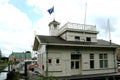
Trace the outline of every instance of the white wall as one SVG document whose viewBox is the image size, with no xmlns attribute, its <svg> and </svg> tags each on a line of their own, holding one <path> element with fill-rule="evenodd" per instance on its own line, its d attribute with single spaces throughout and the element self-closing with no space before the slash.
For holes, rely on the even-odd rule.
<svg viewBox="0 0 120 80">
<path fill-rule="evenodd" d="M 75 41 L 75 36 L 79 36 L 80 37 L 80 41 L 84 41 L 84 36 L 83 32 L 66 32 L 60 36 L 62 37 L 62 38 L 67 40 L 68 41 Z M 90 34 L 86 33 L 85 36 L 86 37 L 91 37 L 91 42 L 97 42 L 97 35 L 96 34 L 92 34 L 88 33 Z M 86 38 L 85 37 L 85 39 L 86 39 Z"/>
<path fill-rule="evenodd" d="M 41 73 L 45 75 L 44 71 L 46 70 L 45 65 L 46 67 L 46 45 L 39 45 L 38 50 L 37 54 L 38 52 L 38 59 L 37 57 L 39 68 L 38 68 L 41 72 Z M 44 70 L 42 69 L 42 65 L 44 65 Z"/>
<path fill-rule="evenodd" d="M 50 70 L 49 74 L 50 76 L 54 76 L 52 75 L 57 76 L 63 76 L 67 75 L 65 76 L 69 75 L 70 67 L 70 55 L 69 55 L 67 50 L 65 48 L 59 49 L 55 48 L 54 50 L 50 49 L 48 51 L 49 55 L 48 53 L 49 58 L 53 59 L 52 60 L 52 64 L 47 65 L 49 66 L 49 72 Z M 60 59 L 60 64 L 56 64 L 56 59 Z"/>
<path fill-rule="evenodd" d="M 93 50 L 95 51 L 91 50 L 93 51 L 88 50 L 82 54 L 82 70 L 83 68 L 82 74 L 93 74 L 106 73 L 110 73 L 115 72 L 115 70 L 114 65 L 115 67 L 114 58 L 115 60 L 113 53 L 114 53 L 111 49 L 110 51 L 108 50 L 103 49 L 101 50 Z M 99 62 L 99 54 L 102 53 L 107 53 L 108 55 L 108 68 L 104 69 L 100 69 L 99 65 L 100 67 Z M 94 67 L 94 69 L 90 69 L 90 65 L 89 56 L 90 53 L 94 53 L 95 69 Z"/>
<path fill-rule="evenodd" d="M 53 47 L 51 46 L 48 51 L 48 58 L 51 58 L 52 60 L 52 64 L 48 64 L 49 77 L 50 76 L 68 76 L 82 74 L 80 75 L 93 74 L 106 73 L 115 72 L 114 65 L 114 58 L 113 51 L 109 49 L 108 50 L 106 49 L 100 48 L 102 49 L 96 48 L 82 48 L 68 47 L 70 48 L 66 47 L 62 47 L 64 46 L 60 47 L 55 46 Z M 71 67 L 71 52 L 75 50 L 75 49 L 79 49 L 79 50 L 81 53 L 82 54 L 81 57 L 82 60 L 81 61 L 82 65 L 79 66 L 83 67 L 78 70 L 77 69 L 75 70 L 76 69 L 72 70 Z M 101 53 L 107 53 L 108 55 L 108 68 L 106 69 L 100 69 L 99 64 L 99 54 Z M 90 69 L 90 63 L 89 54 L 92 53 L 94 54 L 95 67 L 94 69 Z M 46 67 L 46 55 L 44 51 L 41 55 L 41 59 L 40 59 L 41 61 L 39 62 L 42 62 Z M 60 59 L 60 64 L 56 64 L 56 59 Z M 44 48 L 45 47 L 44 45 L 42 49 Z"/>
</svg>

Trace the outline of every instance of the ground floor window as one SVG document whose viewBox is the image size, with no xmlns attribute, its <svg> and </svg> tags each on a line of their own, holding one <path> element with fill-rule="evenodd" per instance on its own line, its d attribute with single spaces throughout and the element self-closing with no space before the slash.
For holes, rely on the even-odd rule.
<svg viewBox="0 0 120 80">
<path fill-rule="evenodd" d="M 48 59 L 48 63 L 51 64 L 52 64 L 52 59 Z"/>
<path fill-rule="evenodd" d="M 71 69 L 79 69 L 80 65 L 79 67 L 80 63 L 80 55 L 72 55 L 71 53 Z"/>
<path fill-rule="evenodd" d="M 108 57 L 106 56 L 109 56 L 105 53 L 103 54 L 99 54 L 99 62 L 100 68 L 107 68 L 108 66 Z"/>
<path fill-rule="evenodd" d="M 71 61 L 71 69 L 79 69 L 79 61 Z"/>
<path fill-rule="evenodd" d="M 93 69 L 94 67 L 94 54 L 92 53 L 90 53 L 90 69 Z"/>
<path fill-rule="evenodd" d="M 94 60 L 90 60 L 90 69 L 93 69 L 94 67 Z"/>
<path fill-rule="evenodd" d="M 56 59 L 56 64 L 59 64 L 60 63 L 60 59 Z"/>
</svg>

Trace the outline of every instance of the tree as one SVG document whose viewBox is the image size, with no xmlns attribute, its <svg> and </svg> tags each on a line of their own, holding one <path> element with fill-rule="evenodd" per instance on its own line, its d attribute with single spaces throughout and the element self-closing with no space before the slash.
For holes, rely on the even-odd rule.
<svg viewBox="0 0 120 80">
<path fill-rule="evenodd" d="M 2 52 L 0 48 L 0 60 L 2 56 Z"/>
</svg>

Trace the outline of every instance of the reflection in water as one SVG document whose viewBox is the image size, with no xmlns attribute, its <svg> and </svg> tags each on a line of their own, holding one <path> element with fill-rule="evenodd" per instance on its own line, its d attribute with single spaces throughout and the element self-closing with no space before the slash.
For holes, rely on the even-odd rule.
<svg viewBox="0 0 120 80">
<path fill-rule="evenodd" d="M 5 80 L 7 76 L 7 72 L 1 72 L 0 75 L 0 80 Z"/>
<path fill-rule="evenodd" d="M 0 74 L 0 80 L 5 80 L 7 77 L 7 72 L 2 72 Z M 6 70 L 7 71 L 8 69 L 8 67 L 3 70 Z"/>
</svg>

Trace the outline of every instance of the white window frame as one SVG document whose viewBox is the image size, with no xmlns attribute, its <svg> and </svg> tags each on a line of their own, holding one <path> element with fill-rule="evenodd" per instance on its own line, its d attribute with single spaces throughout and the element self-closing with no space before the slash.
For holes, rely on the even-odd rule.
<svg viewBox="0 0 120 80">
<path fill-rule="evenodd" d="M 100 53 L 99 56 L 99 67 L 102 68 L 108 68 L 108 54 L 106 53 Z M 105 55 L 106 55 L 106 56 L 105 57 Z"/>
</svg>

